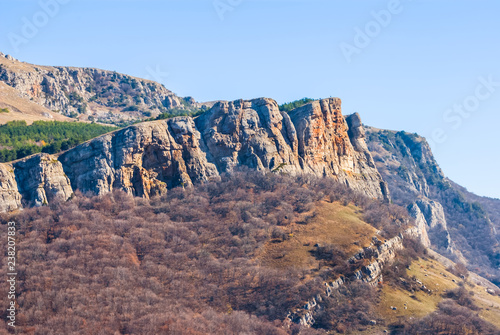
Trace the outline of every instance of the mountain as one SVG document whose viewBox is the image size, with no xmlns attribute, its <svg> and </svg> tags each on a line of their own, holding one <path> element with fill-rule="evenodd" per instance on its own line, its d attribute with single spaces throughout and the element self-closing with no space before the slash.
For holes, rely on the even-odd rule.
<svg viewBox="0 0 500 335">
<path fill-rule="evenodd" d="M 120 124 L 148 118 L 173 109 L 188 111 L 209 107 L 211 103 L 205 105 L 197 103 L 190 97 L 182 98 L 177 96 L 162 85 L 155 82 L 126 75 L 111 71 L 106 71 L 92 68 L 58 67 L 34 65 L 22 62 L 0 53 L 0 81 L 11 87 L 17 92 L 18 99 L 24 100 L 24 104 L 30 103 L 40 105 L 44 110 L 41 114 L 49 118 L 66 116 L 82 120 L 94 120 L 99 122 Z"/>
<path fill-rule="evenodd" d="M 67 200 L 74 191 L 99 195 L 108 193 L 115 189 L 120 189 L 134 196 L 148 197 L 164 194 L 168 189 L 178 186 L 186 186 L 216 178 L 221 174 L 243 167 L 260 170 L 274 170 L 293 175 L 305 173 L 321 176 L 329 176 L 371 198 L 388 199 L 387 186 L 376 169 L 364 140 L 364 133 L 358 116 L 354 115 L 344 119 L 341 113 L 341 100 L 334 98 L 314 101 L 287 114 L 279 111 L 277 103 L 273 100 L 263 98 L 249 101 L 218 102 L 208 111 L 196 118 L 181 117 L 138 124 L 96 138 L 56 156 L 41 154 L 0 166 L 3 176 L 1 184 L 2 210 L 11 210 L 23 206 L 39 206 L 57 199 Z"/>
<path fill-rule="evenodd" d="M 261 98 L 252 100 L 220 101 L 198 117 L 185 116 L 137 124 L 102 136 L 55 156 L 42 154 L 2 165 L 0 169 L 3 177 L 0 184 L 1 210 L 8 211 L 25 206 L 40 206 L 61 198 L 68 199 L 75 192 L 102 195 L 118 188 L 132 195 L 147 198 L 164 194 L 168 189 L 204 182 L 244 167 L 259 170 L 273 170 L 292 175 L 307 174 L 331 177 L 365 196 L 392 201 L 407 208 L 417 225 L 422 243 L 470 267 L 498 283 L 500 257 L 496 230 L 487 213 L 477 202 L 467 200 L 460 188 L 446 178 L 436 162 L 426 141 L 418 135 L 364 127 L 358 114 L 343 117 L 340 99 L 334 98 L 312 101 L 287 112 L 281 111 L 273 99 Z"/>
<path fill-rule="evenodd" d="M 476 196 L 447 178 L 438 165 L 426 140 L 418 135 L 366 127 L 358 114 L 343 116 L 340 99 L 304 99 L 280 106 L 272 98 L 197 103 L 191 98 L 181 98 L 157 83 L 104 70 L 30 65 L 0 54 L 0 96 L 1 120 L 74 119 L 133 125 L 112 131 L 57 154 L 40 153 L 0 165 L 0 209 L 2 222 L 15 221 L 19 248 L 19 329 L 26 333 L 52 333 L 54 328 L 63 333 L 184 334 L 324 334 L 328 333 L 393 334 L 443 333 L 498 334 L 500 306 L 500 285 L 499 200 Z M 6 311 L 0 321 L 0 330 L 5 328 Z M 7 290 L 7 284 L 0 281 L 0 290 Z"/>
<path fill-rule="evenodd" d="M 460 262 L 467 264 L 469 268 L 484 275 L 495 283 L 500 284 L 500 257 L 499 236 L 490 216 L 498 220 L 498 200 L 481 198 L 470 193 L 447 178 L 442 171 L 433 156 L 430 148 L 425 139 L 415 134 L 378 129 L 367 127 L 368 145 L 376 163 L 378 170 L 388 184 L 393 201 L 399 205 L 407 207 L 419 226 L 427 230 L 430 245 L 438 251 Z"/>
</svg>

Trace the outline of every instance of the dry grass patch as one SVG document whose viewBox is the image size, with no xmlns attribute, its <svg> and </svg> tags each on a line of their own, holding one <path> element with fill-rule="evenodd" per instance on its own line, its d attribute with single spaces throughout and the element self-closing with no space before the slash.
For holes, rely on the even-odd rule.
<svg viewBox="0 0 500 335">
<path fill-rule="evenodd" d="M 413 294 L 403 289 L 394 287 L 390 285 L 385 285 L 382 291 L 381 300 L 378 309 L 380 314 L 388 323 L 395 322 L 401 317 L 422 317 L 431 313 L 436 310 L 439 302 L 443 300 L 443 293 L 448 290 L 455 289 L 462 280 L 446 270 L 446 266 L 435 260 L 427 260 L 420 259 L 413 262 L 408 271 L 409 278 L 414 277 L 423 283 L 428 289 L 432 290 L 432 294 L 419 291 Z M 482 318 L 500 328 L 500 297 L 489 294 L 483 286 L 466 283 L 466 289 L 474 293 L 473 297 L 475 304 L 481 309 L 477 312 Z M 392 310 L 391 306 L 397 307 L 397 310 Z M 407 310 L 403 309 L 406 302 Z"/>
<path fill-rule="evenodd" d="M 289 236 L 288 240 L 283 241 L 275 239 L 267 243 L 263 248 L 259 256 L 264 266 L 283 269 L 283 268 L 312 269 L 317 268 L 319 263 L 311 254 L 317 244 L 333 244 L 350 256 L 362 248 L 370 245 L 371 239 L 377 232 L 375 228 L 361 220 L 358 207 L 352 206 L 344 206 L 339 203 L 320 202 L 313 213 L 304 214 L 310 217 L 307 224 L 294 223 L 288 227 L 283 228 Z"/>
<path fill-rule="evenodd" d="M 379 307 L 379 312 L 389 323 L 398 321 L 399 317 L 422 317 L 429 314 L 437 309 L 437 305 L 442 299 L 442 293 L 447 290 L 457 288 L 458 278 L 447 272 L 443 264 L 433 260 L 424 260 L 420 259 L 413 262 L 407 272 L 410 278 L 414 276 L 418 280 L 427 288 L 433 291 L 431 294 L 421 291 L 413 293 L 401 288 L 390 285 L 385 285 L 382 291 L 381 300 Z M 452 282 L 453 278 L 457 283 Z M 391 307 L 397 308 L 395 311 Z M 446 277 L 440 274 L 443 273 Z"/>
</svg>

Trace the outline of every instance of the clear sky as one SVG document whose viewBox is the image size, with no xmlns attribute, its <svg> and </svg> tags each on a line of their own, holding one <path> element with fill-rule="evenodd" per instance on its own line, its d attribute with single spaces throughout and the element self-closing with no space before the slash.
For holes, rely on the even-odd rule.
<svg viewBox="0 0 500 335">
<path fill-rule="evenodd" d="M 36 64 L 96 67 L 159 80 L 169 89 L 182 96 L 193 96 L 197 101 L 247 99 L 264 96 L 276 99 L 280 103 L 305 97 L 322 98 L 333 96 L 342 98 L 344 114 L 359 112 L 365 124 L 381 128 L 416 132 L 432 140 L 435 154 L 447 176 L 478 194 L 500 198 L 500 128 L 500 2 L 492 0 L 473 1 L 453 0 L 430 1 L 406 0 L 371 1 L 295 0 L 121 0 L 18 0 L 1 2 L 0 50 L 21 60 Z"/>
</svg>

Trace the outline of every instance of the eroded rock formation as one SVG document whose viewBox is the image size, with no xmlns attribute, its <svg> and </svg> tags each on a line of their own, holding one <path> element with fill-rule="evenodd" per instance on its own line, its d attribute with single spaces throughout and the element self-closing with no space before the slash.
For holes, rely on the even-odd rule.
<svg viewBox="0 0 500 335">
<path fill-rule="evenodd" d="M 336 290 L 337 290 L 348 281 L 352 281 L 357 280 L 368 284 L 374 286 L 383 280 L 382 272 L 384 267 L 392 262 L 396 256 L 397 252 L 404 248 L 403 243 L 403 238 L 417 238 L 419 233 L 416 228 L 410 228 L 401 234 L 383 242 L 374 237 L 373 242 L 367 249 L 371 249 L 372 258 L 366 258 L 366 249 L 360 251 L 351 257 L 348 261 L 352 262 L 362 259 L 370 260 L 369 264 L 362 266 L 359 270 L 355 271 L 349 280 L 342 276 L 332 281 L 324 282 L 324 288 L 323 292 L 310 299 L 300 308 L 288 313 L 287 318 L 290 322 L 297 323 L 309 327 L 315 323 L 314 316 L 322 307 L 322 302 L 324 297 L 328 297 Z"/>
<path fill-rule="evenodd" d="M 259 170 L 278 170 L 291 174 L 305 173 L 334 178 L 371 198 L 388 199 L 387 188 L 376 168 L 365 143 L 363 128 L 357 114 L 346 118 L 342 116 L 340 99 L 332 98 L 313 102 L 297 109 L 288 114 L 279 111 L 277 103 L 272 99 L 261 98 L 248 101 L 218 102 L 208 111 L 197 118 L 181 117 L 138 124 L 94 139 L 65 152 L 58 157 L 41 154 L 18 161 L 11 165 L 5 163 L 0 169 L 3 178 L 0 187 L 0 195 L 4 198 L 0 210 L 7 211 L 20 206 L 20 195 L 25 205 L 41 205 L 57 198 L 68 199 L 75 189 L 85 193 L 101 195 L 117 188 L 135 196 L 150 197 L 164 193 L 170 188 L 206 181 L 241 166 Z"/>
</svg>

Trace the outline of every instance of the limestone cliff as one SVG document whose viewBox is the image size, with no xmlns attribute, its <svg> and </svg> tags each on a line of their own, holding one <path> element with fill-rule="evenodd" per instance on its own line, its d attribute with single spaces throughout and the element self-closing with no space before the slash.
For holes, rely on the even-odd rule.
<svg viewBox="0 0 500 335">
<path fill-rule="evenodd" d="M 284 163 L 283 171 L 294 172 L 299 168 L 297 149 L 297 138 L 295 128 L 288 115 L 280 112 L 277 103 L 271 99 L 262 98 L 249 101 L 238 100 L 233 102 L 219 102 L 209 111 L 203 114 L 195 120 L 197 128 L 200 129 L 203 141 L 206 145 L 212 159 L 220 172 L 229 172 L 239 165 L 243 165 L 260 170 L 265 169 L 272 169 Z"/>
<path fill-rule="evenodd" d="M 425 247 L 431 247 L 431 242 L 428 235 L 428 224 L 426 218 L 423 214 L 418 205 L 414 203 L 408 206 L 408 211 L 411 217 L 415 219 L 415 223 L 419 233 L 419 238 L 422 243 Z"/>
<path fill-rule="evenodd" d="M 132 195 L 148 197 L 162 194 L 169 188 L 204 181 L 211 177 L 219 175 L 215 166 L 207 161 L 206 154 L 202 149 L 200 143 L 200 134 L 195 128 L 192 118 L 188 117 L 178 117 L 168 120 L 151 122 L 129 127 L 119 131 L 99 137 L 63 154 L 59 158 L 66 173 L 70 178 L 73 189 L 77 189 L 84 193 L 91 193 L 99 195 L 107 193 L 115 189 L 121 189 Z"/>
<path fill-rule="evenodd" d="M 354 189 L 372 198 L 386 199 L 388 195 L 386 186 L 376 169 L 365 143 L 363 130 L 357 114 L 346 119 L 341 115 L 340 99 L 326 99 L 314 102 L 292 111 L 290 115 L 279 111 L 277 103 L 273 100 L 262 98 L 249 101 L 218 102 L 208 111 L 197 118 L 181 117 L 137 124 L 97 138 L 64 152 L 58 157 L 41 154 L 30 157 L 0 168 L 3 177 L 0 183 L 0 194 L 3 198 L 0 210 L 7 211 L 20 206 L 20 196 L 26 205 L 42 205 L 57 199 L 67 199 L 76 190 L 85 193 L 101 195 L 118 188 L 134 196 L 148 197 L 162 194 L 170 188 L 206 181 L 241 166 L 259 170 L 277 170 L 291 174 L 305 173 L 334 178 Z"/>
<path fill-rule="evenodd" d="M 18 186 L 13 173 L 13 167 L 7 164 L 0 164 L 0 212 L 12 211 L 20 207 L 21 207 L 21 194 L 19 193 Z"/>
<path fill-rule="evenodd" d="M 39 206 L 58 199 L 67 200 L 73 193 L 68 177 L 64 173 L 61 163 L 53 156 L 46 154 L 39 154 L 13 164 L 15 176 L 17 181 L 19 191 L 27 206 Z"/>
<path fill-rule="evenodd" d="M 8 164 L 0 164 L 0 211 L 10 211 L 27 206 L 40 206 L 56 200 L 67 200 L 73 193 L 68 177 L 65 175 L 61 164 L 56 157 L 46 154 L 39 154 Z"/>
</svg>

